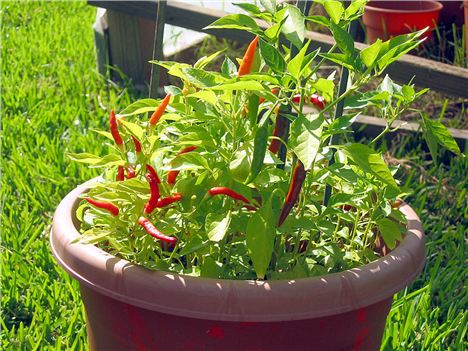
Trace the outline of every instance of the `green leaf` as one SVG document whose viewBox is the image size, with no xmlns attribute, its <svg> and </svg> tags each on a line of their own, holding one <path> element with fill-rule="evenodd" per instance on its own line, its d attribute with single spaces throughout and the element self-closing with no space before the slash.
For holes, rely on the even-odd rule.
<svg viewBox="0 0 468 351">
<path fill-rule="evenodd" d="M 289 41 L 295 46 L 301 50 L 305 35 L 305 19 L 303 15 L 297 7 L 287 4 L 285 14 L 287 17 L 282 27 L 282 32 Z"/>
<path fill-rule="evenodd" d="M 77 162 L 90 164 L 94 164 L 98 163 L 101 159 L 101 157 L 88 153 L 78 153 L 80 154 L 74 153 L 66 153 L 67 156 L 72 160 Z"/>
<path fill-rule="evenodd" d="M 209 88 L 209 89 L 214 90 L 251 90 L 255 91 L 264 90 L 264 88 L 261 83 L 260 83 L 256 81 L 246 81 L 242 80 L 237 82 L 218 85 Z"/>
<path fill-rule="evenodd" d="M 201 277 L 214 278 L 219 278 L 220 275 L 222 271 L 222 265 L 221 263 L 216 261 L 213 257 L 209 256 L 205 256 L 203 262 L 200 267 L 200 275 Z"/>
<path fill-rule="evenodd" d="M 256 15 L 257 15 L 263 12 L 256 6 L 256 5 L 248 3 L 234 3 L 232 4 L 242 9 L 251 14 Z"/>
<path fill-rule="evenodd" d="M 203 29 L 209 29 L 224 28 L 233 29 L 246 30 L 251 31 L 258 34 L 260 31 L 259 27 L 254 19 L 244 14 L 230 14 L 219 19 L 214 22 L 208 26 Z"/>
<path fill-rule="evenodd" d="M 120 156 L 115 154 L 108 154 L 103 157 L 97 162 L 93 163 L 90 167 L 91 168 L 101 168 L 115 166 L 122 166 L 126 164 L 126 160 L 122 160 Z"/>
<path fill-rule="evenodd" d="M 144 135 L 144 131 L 142 127 L 139 125 L 135 123 L 129 122 L 123 119 L 120 119 L 119 122 L 121 124 L 135 137 L 140 141 L 142 140 Z"/>
<path fill-rule="evenodd" d="M 385 243 L 390 249 L 394 249 L 396 245 L 396 242 L 402 240 L 402 235 L 405 231 L 405 227 L 387 218 L 384 218 L 376 221 L 379 231 Z"/>
<path fill-rule="evenodd" d="M 244 150 L 235 151 L 233 160 L 229 164 L 229 168 L 230 172 L 234 179 L 240 182 L 244 182 L 249 175 L 250 167 L 249 157 L 248 153 Z"/>
<path fill-rule="evenodd" d="M 334 96 L 335 85 L 333 81 L 333 80 L 326 79 L 322 78 L 319 78 L 316 82 L 312 83 L 312 87 L 313 87 L 318 90 L 325 99 L 327 101 L 332 101 Z"/>
<path fill-rule="evenodd" d="M 354 41 L 350 34 L 339 26 L 333 23 L 332 22 L 330 28 L 332 32 L 332 33 L 337 45 L 344 54 L 348 57 L 353 57 L 354 53 Z"/>
<path fill-rule="evenodd" d="M 337 25 L 340 21 L 341 17 L 345 10 L 341 2 L 340 1 L 332 0 L 327 0 L 325 1 L 324 1 L 323 5 L 326 11 L 330 17 L 332 21 Z"/>
<path fill-rule="evenodd" d="M 286 63 L 284 59 L 277 49 L 271 45 L 266 43 L 263 39 L 259 39 L 259 46 L 261 54 L 267 65 L 275 72 L 280 74 L 283 73 L 286 66 Z"/>
<path fill-rule="evenodd" d="M 276 10 L 276 1 L 274 0 L 260 0 L 260 2 L 265 9 L 267 11 L 271 13 L 271 14 L 275 14 Z"/>
<path fill-rule="evenodd" d="M 431 154 L 434 160 L 437 160 L 437 152 L 432 152 L 431 146 L 435 142 L 456 154 L 459 155 L 461 154 L 460 148 L 453 137 L 448 130 L 440 121 L 431 119 L 425 114 L 423 114 L 423 129 L 426 135 L 426 139 L 433 139 L 427 142 L 430 148 Z"/>
<path fill-rule="evenodd" d="M 203 69 L 211 62 L 216 59 L 219 55 L 227 50 L 227 48 L 224 49 L 219 51 L 218 51 L 213 54 L 209 56 L 204 56 L 197 61 L 194 65 L 194 68 Z"/>
<path fill-rule="evenodd" d="M 355 143 L 350 145 L 344 146 L 340 148 L 347 156 L 351 160 L 365 172 L 363 173 L 368 173 L 374 176 L 386 184 L 390 186 L 396 190 L 398 190 L 398 186 L 393 177 L 388 167 L 384 161 L 381 155 L 377 153 L 372 149 L 367 146 L 362 144 Z"/>
<path fill-rule="evenodd" d="M 251 74 L 239 77 L 239 81 L 254 80 L 260 82 L 267 82 L 271 83 L 275 85 L 278 85 L 279 83 L 278 79 L 269 74 L 263 73 L 257 72 L 259 73 L 251 73 Z"/>
<path fill-rule="evenodd" d="M 295 57 L 291 59 L 287 66 L 288 70 L 297 81 L 300 77 L 300 73 L 302 72 L 303 63 L 310 41 L 308 41 L 302 48 Z"/>
<path fill-rule="evenodd" d="M 382 46 L 382 42 L 381 39 L 377 39 L 374 43 L 360 52 L 360 56 L 362 61 L 368 68 L 373 66 L 376 61 L 376 59 L 378 56 Z"/>
<path fill-rule="evenodd" d="M 296 118 L 291 125 L 291 137 L 289 143 L 290 146 L 300 161 L 303 163 L 306 170 L 310 169 L 318 153 L 321 143 L 322 128 L 324 120 L 317 114 L 310 114 L 305 116 L 301 115 Z"/>
<path fill-rule="evenodd" d="M 385 75 L 385 76 L 381 83 L 378 87 L 378 92 L 383 92 L 388 93 L 387 97 L 391 97 L 392 94 L 401 94 L 401 86 L 393 82 L 393 80 L 387 75 Z"/>
<path fill-rule="evenodd" d="M 246 182 L 248 183 L 252 182 L 260 172 L 263 166 L 268 142 L 268 128 L 266 124 L 257 129 L 254 140 L 254 150 L 253 154 L 249 180 Z"/>
<path fill-rule="evenodd" d="M 102 228 L 96 227 L 94 227 L 84 232 L 81 237 L 77 238 L 76 241 L 85 244 L 95 244 L 103 241 L 112 236 L 114 234 L 110 231 Z"/>
<path fill-rule="evenodd" d="M 346 8 L 344 17 L 345 19 L 349 19 L 354 16 L 352 15 L 358 14 L 365 9 L 364 8 L 364 7 L 368 1 L 369 0 L 355 0 L 351 1 L 349 6 Z"/>
<path fill-rule="evenodd" d="M 230 224 L 231 220 L 231 213 L 230 211 L 226 214 L 219 214 L 211 213 L 207 215 L 205 223 L 205 227 L 209 240 L 214 242 L 218 242 L 222 240 L 226 234 Z"/>
<path fill-rule="evenodd" d="M 222 73 L 231 77 L 237 76 L 237 67 L 233 61 L 226 56 L 221 68 Z"/>
<path fill-rule="evenodd" d="M 113 141 L 113 137 L 111 133 L 106 131 L 98 130 L 94 129 L 90 129 L 90 130 L 107 138 L 108 139 Z"/>
<path fill-rule="evenodd" d="M 171 166 L 167 168 L 173 170 L 191 170 L 203 168 L 206 169 L 210 169 L 207 160 L 202 156 L 196 152 L 190 152 L 192 153 L 181 154 L 174 158 L 171 162 Z M 163 167 L 164 170 L 168 167 Z"/>
<path fill-rule="evenodd" d="M 425 39 L 419 39 L 426 30 L 427 29 L 425 29 L 409 34 L 400 35 L 382 43 L 382 47 L 379 54 L 378 61 L 378 65 L 381 73 L 388 67 L 388 66 L 399 58 L 413 49 L 419 46 Z"/>
<path fill-rule="evenodd" d="M 172 96 L 176 96 L 182 94 L 182 90 L 178 87 L 173 85 L 169 85 L 164 87 L 164 92 L 167 94 L 171 94 Z"/>
<path fill-rule="evenodd" d="M 257 123 L 259 106 L 259 96 L 255 94 L 252 94 L 248 99 L 248 107 L 247 118 L 250 122 L 253 125 Z"/>
<path fill-rule="evenodd" d="M 122 116 L 120 117 L 150 112 L 154 111 L 161 101 L 162 100 L 148 99 L 142 99 L 137 101 L 133 103 L 128 106 L 117 115 Z"/>
<path fill-rule="evenodd" d="M 349 69 L 349 70 L 354 71 L 355 69 L 355 65 L 356 63 L 353 58 L 345 54 L 341 53 L 323 53 L 325 54 L 320 54 L 320 56 L 325 58 L 330 61 L 338 64 Z"/>
<path fill-rule="evenodd" d="M 203 238 L 199 235 L 193 235 L 195 236 L 191 236 L 187 243 L 185 245 L 181 250 L 179 253 L 180 256 L 186 255 L 192 253 L 196 251 L 198 251 L 209 244 L 209 240 L 203 240 Z"/>
<path fill-rule="evenodd" d="M 285 18 L 284 17 L 283 21 L 279 22 L 265 30 L 264 33 L 266 36 L 268 38 L 275 43 L 278 38 L 285 20 L 287 19 Z"/>
<path fill-rule="evenodd" d="M 314 16 L 307 16 L 306 19 L 310 21 L 324 26 L 328 28 L 330 25 L 330 21 L 324 16 L 316 15 L 312 15 Z"/>
<path fill-rule="evenodd" d="M 209 103 L 214 106 L 215 105 L 217 104 L 218 100 L 216 95 L 213 91 L 205 90 L 201 90 L 201 91 L 188 95 L 188 97 L 193 97 Z"/>
<path fill-rule="evenodd" d="M 268 214 L 258 211 L 252 215 L 247 224 L 246 235 L 246 243 L 249 254 L 252 260 L 255 271 L 258 279 L 264 279 L 268 267 L 270 262 L 273 251 L 275 233 L 274 228 L 268 222 Z M 271 201 L 267 202 L 271 204 Z"/>
<path fill-rule="evenodd" d="M 185 77 L 190 83 L 204 88 L 209 87 L 216 85 L 219 80 L 219 75 L 218 77 L 214 74 L 201 69 L 191 68 L 182 68 L 181 70 Z M 224 78 L 223 76 L 223 80 L 227 80 Z"/>
</svg>

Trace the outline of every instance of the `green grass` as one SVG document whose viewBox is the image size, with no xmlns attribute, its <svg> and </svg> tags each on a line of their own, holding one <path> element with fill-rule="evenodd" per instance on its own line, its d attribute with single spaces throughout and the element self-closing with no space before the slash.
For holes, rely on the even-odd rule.
<svg viewBox="0 0 468 351">
<path fill-rule="evenodd" d="M 1 2 L 2 22 L 2 217 L 1 270 L 2 284 L 1 342 L 3 350 L 86 350 L 86 334 L 83 309 L 77 283 L 71 280 L 55 262 L 49 251 L 48 237 L 54 209 L 67 192 L 96 173 L 69 161 L 65 156 L 65 151 L 99 153 L 104 146 L 89 129 L 105 127 L 110 108 L 120 109 L 136 96 L 126 88 L 118 87 L 97 75 L 95 67 L 92 26 L 95 10 L 82 2 Z M 430 162 L 421 161 L 421 150 L 408 151 L 415 147 L 409 142 L 401 141 L 399 147 L 393 149 L 396 158 L 412 161 L 405 170 L 408 188 L 415 190 L 409 200 L 423 219 L 427 235 L 428 263 L 422 276 L 406 291 L 399 294 L 390 315 L 384 339 L 384 350 L 466 350 L 467 307 L 468 297 L 462 281 L 468 272 L 465 266 L 465 233 L 468 219 L 466 185 L 467 163 L 453 162 L 451 167 L 434 168 Z"/>
</svg>

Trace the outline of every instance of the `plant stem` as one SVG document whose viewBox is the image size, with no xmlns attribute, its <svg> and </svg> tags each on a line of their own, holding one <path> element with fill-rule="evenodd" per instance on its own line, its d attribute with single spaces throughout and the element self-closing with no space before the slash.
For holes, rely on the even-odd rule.
<svg viewBox="0 0 468 351">
<path fill-rule="evenodd" d="M 335 112 L 334 120 L 341 117 L 343 113 L 344 103 L 344 98 L 350 90 L 346 91 L 349 75 L 349 70 L 345 67 L 343 67 L 343 71 L 340 79 L 339 92 L 338 94 L 339 96 L 338 100 L 334 103 L 337 104 Z M 328 184 L 326 184 L 323 200 L 323 205 L 327 207 L 329 199 L 331 195 L 331 186 Z M 358 23 L 355 21 L 351 22 L 349 30 L 351 36 L 354 40 L 355 37 Z M 335 152 L 332 148 L 332 154 L 329 163 L 329 167 L 334 163 L 334 156 Z M 334 135 L 330 135 L 329 145 L 332 145 L 334 141 Z M 330 107 L 326 108 L 321 112 L 323 113 L 327 111 Z"/>
</svg>

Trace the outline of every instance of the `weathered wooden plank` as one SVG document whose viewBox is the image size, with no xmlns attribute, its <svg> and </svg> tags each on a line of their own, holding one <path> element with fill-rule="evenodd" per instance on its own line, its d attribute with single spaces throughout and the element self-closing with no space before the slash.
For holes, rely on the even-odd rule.
<svg viewBox="0 0 468 351">
<path fill-rule="evenodd" d="M 108 10 L 107 17 L 110 33 L 109 37 L 110 63 L 118 68 L 135 81 L 135 83 L 140 84 L 145 81 L 145 69 L 141 55 L 139 27 L 137 17 L 128 15 L 119 11 Z M 111 75 L 115 78 L 119 78 L 119 73 L 114 71 Z"/>
<path fill-rule="evenodd" d="M 457 67 L 410 55 L 404 55 L 386 71 L 394 80 L 406 83 L 415 75 L 413 82 L 417 85 L 445 93 L 449 95 L 468 98 L 468 69 Z M 167 23 L 185 28 L 208 33 L 220 37 L 247 43 L 252 37 L 249 33 L 233 30 L 204 30 L 202 29 L 217 19 L 227 14 L 225 12 L 175 1 L 167 1 L 167 10 L 166 19 Z M 116 1 L 88 0 L 89 4 L 126 13 L 130 15 L 153 19 L 156 12 L 157 1 Z M 312 39 L 311 50 L 321 47 L 324 52 L 333 45 L 334 39 L 330 36 L 321 33 L 307 32 L 306 37 Z M 363 49 L 368 45 L 357 43 L 356 48 Z M 260 27 L 265 25 L 258 20 Z"/>
<path fill-rule="evenodd" d="M 102 75 L 106 75 L 108 71 L 109 57 L 108 32 L 108 28 L 106 18 L 105 11 L 98 10 L 97 12 L 95 21 L 93 25 L 96 61 L 98 72 Z"/>
<path fill-rule="evenodd" d="M 353 123 L 352 128 L 355 133 L 360 133 L 368 137 L 375 137 L 381 133 L 386 127 L 386 121 L 383 119 L 378 117 L 365 115 L 359 115 Z M 391 139 L 398 133 L 414 133 L 418 134 L 422 132 L 419 123 L 399 120 L 395 120 L 392 125 L 392 129 L 398 127 L 396 131 L 387 133 L 387 139 Z M 468 130 L 457 129 L 453 128 L 448 128 L 448 130 L 455 140 L 463 152 L 468 149 Z M 305 105 L 304 110 L 305 113 L 316 113 L 315 109 Z"/>
</svg>

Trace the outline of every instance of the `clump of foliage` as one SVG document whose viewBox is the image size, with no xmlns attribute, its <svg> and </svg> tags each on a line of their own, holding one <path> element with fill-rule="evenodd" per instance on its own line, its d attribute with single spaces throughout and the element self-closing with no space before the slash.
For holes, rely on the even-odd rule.
<svg viewBox="0 0 468 351">
<path fill-rule="evenodd" d="M 374 144 L 393 128 L 393 121 L 426 91 L 416 92 L 411 84 L 400 86 L 387 76 L 375 91 L 359 92 L 374 78 L 380 76 L 391 63 L 420 44 L 423 31 L 397 37 L 384 42 L 380 40 L 362 50 L 356 49 L 348 28 L 362 13 L 365 1 L 354 1 L 346 9 L 340 1 L 322 2 L 329 16 L 304 16 L 302 10 L 290 4 L 262 0 L 263 9 L 251 4 L 237 4 L 250 14 L 229 15 L 211 24 L 209 28 L 237 29 L 252 33 L 255 37 L 238 65 L 226 54 L 219 73 L 206 69 L 223 51 L 202 58 L 193 65 L 174 62 L 154 62 L 182 81 L 182 88 L 167 86 L 164 100 L 145 99 L 135 102 L 115 116 L 111 113 L 111 132 L 97 132 L 109 140 L 109 154 L 101 157 L 90 154 L 70 154 L 70 158 L 104 169 L 102 180 L 92 184 L 76 214 L 82 223 L 82 242 L 95 243 L 107 251 L 145 267 L 199 276 L 232 279 L 286 279 L 320 275 L 356 267 L 374 260 L 397 245 L 405 233 L 405 218 L 398 209 L 398 198 L 405 196 L 393 176 L 397 168 L 387 166 Z M 367 145 L 349 141 L 350 127 L 357 115 L 367 106 L 377 107 L 386 123 L 384 131 Z M 442 124 L 423 116 L 423 127 L 432 152 L 436 153 L 440 144 L 459 154 L 458 147 Z M 308 20 L 328 28 L 337 43 L 326 52 L 310 49 L 311 41 L 305 39 L 305 27 Z M 319 68 L 327 61 L 335 63 L 344 78 L 339 87 L 333 74 L 325 78 L 318 75 Z M 264 20 L 268 26 L 262 29 L 253 18 Z"/>
</svg>

